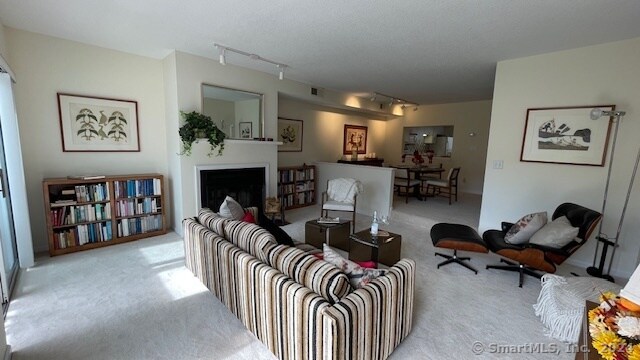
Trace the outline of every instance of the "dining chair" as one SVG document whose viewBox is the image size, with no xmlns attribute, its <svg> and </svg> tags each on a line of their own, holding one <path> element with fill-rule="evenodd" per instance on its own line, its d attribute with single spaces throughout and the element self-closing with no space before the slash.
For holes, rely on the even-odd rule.
<svg viewBox="0 0 640 360">
<path fill-rule="evenodd" d="M 329 211 L 348 212 L 352 213 L 352 217 L 351 232 L 353 233 L 355 228 L 356 218 L 357 195 L 362 192 L 363 188 L 362 183 L 358 180 L 350 178 L 339 178 L 335 179 L 327 180 L 327 190 L 322 193 L 321 197 L 322 201 L 321 212 L 321 217 L 328 217 Z"/>
<path fill-rule="evenodd" d="M 421 181 L 421 185 L 420 189 L 426 193 L 426 181 L 436 179 L 442 179 L 442 171 L 436 173 L 434 172 L 429 173 L 429 172 L 420 173 L 419 181 L 420 180 Z M 444 168 L 442 163 L 439 164 L 432 164 L 422 165 L 426 168 L 433 169 L 440 169 Z"/>
<path fill-rule="evenodd" d="M 435 196 L 435 195 L 446 196 L 449 198 L 449 205 L 451 205 L 452 196 L 457 203 L 458 187 L 458 177 L 461 167 L 456 167 L 450 169 L 446 179 L 440 180 L 433 179 L 426 181 L 427 186 L 426 193 L 429 194 L 429 189 L 432 189 L 432 195 Z"/>
<path fill-rule="evenodd" d="M 398 190 L 398 195 L 401 196 L 404 189 L 405 202 L 408 203 L 408 198 L 410 195 L 410 189 L 413 189 L 413 194 L 420 200 L 420 189 L 421 181 L 416 179 L 412 179 L 408 169 L 406 168 L 394 168 L 394 188 Z"/>
</svg>

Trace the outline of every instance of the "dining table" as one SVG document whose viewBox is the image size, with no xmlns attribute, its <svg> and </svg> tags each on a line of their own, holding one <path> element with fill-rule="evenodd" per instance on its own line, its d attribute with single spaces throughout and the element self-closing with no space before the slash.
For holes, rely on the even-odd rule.
<svg viewBox="0 0 640 360">
<path fill-rule="evenodd" d="M 446 170 L 441 167 L 435 167 L 427 165 L 398 165 L 397 168 L 406 168 L 409 172 L 414 174 L 414 178 L 420 181 L 423 174 L 437 174 L 441 179 L 442 173 Z"/>
</svg>

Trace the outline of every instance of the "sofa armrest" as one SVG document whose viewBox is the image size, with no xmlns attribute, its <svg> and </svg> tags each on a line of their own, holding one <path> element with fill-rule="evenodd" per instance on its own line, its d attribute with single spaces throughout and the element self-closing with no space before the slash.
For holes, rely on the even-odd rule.
<svg viewBox="0 0 640 360">
<path fill-rule="evenodd" d="M 352 292 L 331 307 L 325 308 L 323 326 L 324 330 L 323 349 L 332 349 L 331 355 L 327 358 L 386 359 L 391 353 L 409 333 L 412 328 L 412 324 L 416 266 L 414 261 L 410 259 L 402 259 L 388 270 L 386 275 L 379 277 L 362 288 Z"/>
</svg>

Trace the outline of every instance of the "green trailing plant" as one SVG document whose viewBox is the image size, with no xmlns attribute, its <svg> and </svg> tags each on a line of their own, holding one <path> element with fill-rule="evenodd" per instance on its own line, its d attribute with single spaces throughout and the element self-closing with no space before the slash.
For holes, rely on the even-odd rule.
<svg viewBox="0 0 640 360">
<path fill-rule="evenodd" d="M 192 147 L 193 143 L 198 141 L 201 138 L 206 138 L 211 146 L 208 156 L 212 156 L 217 148 L 217 156 L 219 156 L 223 153 L 224 145 L 225 133 L 214 124 L 209 116 L 193 111 L 188 113 L 180 112 L 185 121 L 184 125 L 179 128 L 179 133 L 182 143 L 182 151 L 179 155 L 191 155 Z"/>
</svg>

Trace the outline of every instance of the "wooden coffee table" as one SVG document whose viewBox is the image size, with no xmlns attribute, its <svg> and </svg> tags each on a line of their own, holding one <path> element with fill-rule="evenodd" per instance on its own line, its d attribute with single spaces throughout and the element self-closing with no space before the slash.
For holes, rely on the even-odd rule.
<svg viewBox="0 0 640 360">
<path fill-rule="evenodd" d="M 349 238 L 349 260 L 356 261 L 367 261 L 371 260 L 388 266 L 392 266 L 400 260 L 401 252 L 401 235 L 393 233 L 387 232 L 389 234 L 380 234 L 377 236 L 372 236 L 369 229 L 352 234 Z M 381 229 L 380 233 L 384 233 Z"/>
<path fill-rule="evenodd" d="M 330 246 L 338 248 L 345 251 L 349 251 L 349 243 L 350 225 L 351 221 L 340 219 L 338 223 L 320 223 L 316 220 L 307 221 L 305 225 L 305 242 L 314 246 L 322 250 L 324 242 L 325 243 Z"/>
</svg>

